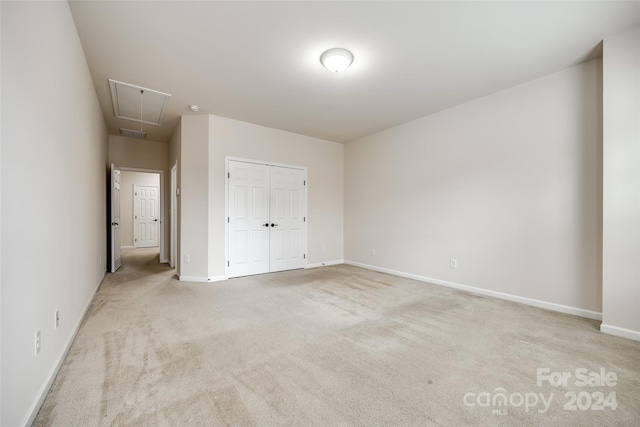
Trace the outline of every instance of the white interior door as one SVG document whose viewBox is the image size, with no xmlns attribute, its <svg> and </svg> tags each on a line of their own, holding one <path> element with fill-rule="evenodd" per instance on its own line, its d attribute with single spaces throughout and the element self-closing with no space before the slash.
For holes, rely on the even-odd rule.
<svg viewBox="0 0 640 427">
<path fill-rule="evenodd" d="M 121 258 L 120 213 L 120 195 L 121 173 L 115 164 L 111 164 L 111 272 L 115 272 L 121 265 Z"/>
<path fill-rule="evenodd" d="M 305 174 L 303 170 L 290 168 L 271 166 L 270 201 L 270 271 L 274 272 L 305 267 L 305 214 L 306 207 Z"/>
<path fill-rule="evenodd" d="M 157 247 L 159 243 L 159 229 L 160 225 L 159 216 L 159 187 L 153 186 L 144 186 L 135 184 L 134 187 L 134 247 L 138 248 L 143 247 Z"/>
<path fill-rule="evenodd" d="M 301 169 L 280 167 L 236 161 L 229 161 L 228 192 L 228 260 L 227 277 L 234 277 L 301 268 L 305 267 L 306 235 L 305 218 L 306 210 L 305 171 Z"/>
<path fill-rule="evenodd" d="M 265 273 L 269 271 L 269 184 L 270 176 L 268 166 L 234 161 L 229 161 L 228 208 L 229 213 L 228 222 L 229 257 L 227 274 L 231 277 Z"/>
</svg>

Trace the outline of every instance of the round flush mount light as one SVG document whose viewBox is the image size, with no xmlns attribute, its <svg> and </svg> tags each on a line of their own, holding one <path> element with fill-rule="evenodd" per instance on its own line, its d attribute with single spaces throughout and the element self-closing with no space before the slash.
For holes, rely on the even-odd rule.
<svg viewBox="0 0 640 427">
<path fill-rule="evenodd" d="M 199 110 L 199 106 L 197 105 L 191 104 L 193 105 L 189 105 L 189 109 L 194 112 L 197 112 Z"/>
<path fill-rule="evenodd" d="M 333 48 L 326 51 L 321 55 L 320 60 L 324 67 L 328 69 L 329 71 L 337 73 L 346 70 L 350 66 L 354 59 L 353 54 L 349 51 L 345 49 L 341 48 Z"/>
</svg>

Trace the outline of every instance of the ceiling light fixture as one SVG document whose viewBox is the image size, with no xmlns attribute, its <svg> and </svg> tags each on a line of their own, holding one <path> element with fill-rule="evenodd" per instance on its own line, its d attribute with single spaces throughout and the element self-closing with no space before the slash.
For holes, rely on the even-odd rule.
<svg viewBox="0 0 640 427">
<path fill-rule="evenodd" d="M 194 112 L 197 112 L 199 110 L 199 106 L 198 105 L 192 104 L 193 105 L 189 105 L 189 109 Z"/>
<path fill-rule="evenodd" d="M 337 73 L 346 70 L 352 63 L 354 58 L 352 53 L 346 49 L 340 48 L 333 48 L 326 51 L 321 55 L 320 60 L 324 67 L 328 69 L 329 71 Z"/>
</svg>

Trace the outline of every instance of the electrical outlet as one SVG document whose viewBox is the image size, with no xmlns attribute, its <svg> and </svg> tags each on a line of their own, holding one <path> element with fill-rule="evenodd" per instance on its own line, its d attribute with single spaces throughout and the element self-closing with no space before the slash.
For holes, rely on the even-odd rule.
<svg viewBox="0 0 640 427">
<path fill-rule="evenodd" d="M 450 259 L 450 268 L 455 269 L 457 269 L 457 259 L 452 259 L 454 258 Z"/>
<path fill-rule="evenodd" d="M 190 255 L 184 255 L 184 261 L 186 264 L 190 263 Z"/>
<path fill-rule="evenodd" d="M 56 330 L 59 326 L 59 322 L 60 318 L 59 314 L 59 310 L 56 310 L 55 313 L 55 322 L 54 327 Z"/>
<path fill-rule="evenodd" d="M 35 356 L 36 356 L 40 353 L 41 347 L 41 331 L 39 330 L 37 330 L 34 337 L 35 341 Z"/>
<path fill-rule="evenodd" d="M 370 252 L 371 255 L 374 256 L 375 256 L 376 252 L 375 249 L 372 248 Z"/>
</svg>

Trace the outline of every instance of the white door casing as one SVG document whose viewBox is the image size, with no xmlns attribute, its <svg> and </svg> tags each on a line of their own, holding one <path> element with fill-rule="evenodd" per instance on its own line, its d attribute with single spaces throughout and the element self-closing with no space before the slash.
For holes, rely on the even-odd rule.
<svg viewBox="0 0 640 427">
<path fill-rule="evenodd" d="M 121 172 L 115 164 L 111 164 L 111 245 L 111 272 L 115 272 L 121 265 L 121 255 L 120 204 L 120 196 Z"/>
<path fill-rule="evenodd" d="M 155 186 L 144 186 L 135 184 L 134 189 L 134 247 L 138 248 L 143 247 L 157 247 L 159 243 L 160 220 L 159 219 L 159 203 L 160 199 L 159 194 L 159 187 Z"/>
<path fill-rule="evenodd" d="M 304 268 L 306 261 L 306 205 L 305 170 L 301 169 L 230 160 L 228 160 L 228 253 L 227 276 L 234 277 L 300 268 Z"/>
<path fill-rule="evenodd" d="M 177 256 L 177 160 L 171 169 L 170 185 L 171 183 L 170 214 L 171 223 L 170 221 L 170 267 L 175 268 Z"/>
</svg>

